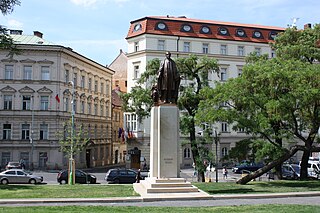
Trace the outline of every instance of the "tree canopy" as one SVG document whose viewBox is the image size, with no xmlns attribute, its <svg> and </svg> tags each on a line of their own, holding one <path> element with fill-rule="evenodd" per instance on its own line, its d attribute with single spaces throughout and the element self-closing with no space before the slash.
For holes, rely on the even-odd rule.
<svg viewBox="0 0 320 213">
<path fill-rule="evenodd" d="M 302 162 L 301 177 L 306 179 L 307 175 L 306 164 L 314 143 L 320 124 L 320 104 L 319 100 L 320 94 L 320 66 L 318 61 L 320 52 L 318 44 L 320 37 L 320 30 L 319 25 L 315 25 L 313 29 L 299 30 L 295 28 L 290 28 L 276 38 L 275 43 L 271 46 L 276 49 L 277 58 L 268 58 L 268 56 L 258 56 L 252 53 L 247 59 L 247 63 L 243 68 L 243 72 L 241 76 L 234 79 L 230 79 L 225 83 L 217 83 L 216 88 L 207 88 L 201 92 L 202 98 L 197 115 L 198 122 L 207 122 L 211 123 L 219 121 L 225 121 L 233 125 L 234 129 L 244 128 L 246 132 L 254 137 L 261 138 L 282 150 L 282 155 L 288 154 L 289 150 L 282 147 L 283 140 L 294 145 L 298 141 L 303 142 L 303 147 L 299 147 L 304 151 Z M 223 102 L 227 102 L 230 107 L 211 107 L 216 106 Z"/>
</svg>

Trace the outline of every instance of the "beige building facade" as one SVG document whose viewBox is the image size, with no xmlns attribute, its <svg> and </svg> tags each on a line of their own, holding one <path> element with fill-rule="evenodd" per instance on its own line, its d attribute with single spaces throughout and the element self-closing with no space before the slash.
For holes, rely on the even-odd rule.
<svg viewBox="0 0 320 213">
<path fill-rule="evenodd" d="M 184 17 L 158 16 L 146 17 L 132 21 L 127 35 L 128 51 L 127 73 L 128 81 L 128 92 L 135 86 L 136 80 L 145 70 L 146 65 L 148 61 L 155 58 L 164 59 L 166 51 L 171 51 L 172 58 L 185 57 L 191 54 L 216 58 L 219 64 L 220 72 L 219 76 L 215 74 L 209 76 L 211 86 L 214 87 L 214 82 L 219 81 L 223 82 L 230 78 L 238 77 L 242 72 L 242 68 L 245 64 L 245 58 L 249 53 L 254 52 L 260 55 L 267 54 L 270 58 L 276 55 L 269 45 L 278 33 L 284 31 L 284 28 L 245 24 L 192 19 Z M 219 133 L 219 143 L 217 144 L 218 156 L 219 159 L 228 154 L 229 150 L 234 147 L 236 142 L 247 137 L 243 131 L 232 131 L 232 127 L 226 123 L 221 122 L 214 125 Z M 132 118 L 124 123 L 130 125 L 136 122 L 133 131 L 136 138 L 135 143 L 131 145 L 141 152 L 141 156 L 145 156 L 149 162 L 150 144 L 150 119 L 148 118 L 139 123 Z M 188 144 L 181 146 L 181 167 L 189 167 L 193 164 L 192 154 L 190 146 Z M 197 127 L 198 136 L 201 137 L 203 128 Z M 181 141 L 188 141 L 187 135 L 181 135 Z M 212 151 L 216 149 L 214 142 L 212 144 Z M 181 84 L 188 84 L 186 80 L 182 80 Z"/>
<path fill-rule="evenodd" d="M 91 140 L 88 144 L 76 157 L 76 167 L 81 168 L 103 166 L 112 163 L 111 154 L 111 88 L 113 71 L 74 51 L 71 48 L 53 44 L 43 39 L 42 33 L 36 32 L 32 35 L 22 35 L 22 31 L 13 31 L 11 35 L 21 52 L 11 58 L 7 58 L 8 51 L 0 50 L 0 150 L 1 167 L 3 168 L 8 161 L 19 161 L 23 158 L 27 168 L 54 169 L 67 168 L 68 156 L 60 150 L 57 133 L 65 130 L 65 124 L 71 120 L 71 107 L 73 102 L 75 110 L 74 122 L 77 130 L 81 124 Z"/>
</svg>

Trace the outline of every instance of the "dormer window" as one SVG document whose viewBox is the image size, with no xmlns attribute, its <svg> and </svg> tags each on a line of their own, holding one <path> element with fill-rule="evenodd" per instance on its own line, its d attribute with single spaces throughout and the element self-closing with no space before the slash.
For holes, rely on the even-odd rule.
<svg viewBox="0 0 320 213">
<path fill-rule="evenodd" d="M 211 31 L 209 27 L 207 26 L 202 26 L 200 32 L 200 33 L 207 34 L 211 34 Z"/>
<path fill-rule="evenodd" d="M 156 25 L 155 29 L 158 30 L 168 30 L 168 29 L 167 25 L 163 22 L 158 22 Z"/>
<path fill-rule="evenodd" d="M 256 30 L 253 32 L 252 38 L 253 37 L 254 38 L 258 38 L 262 39 L 263 37 L 262 33 L 260 31 Z"/>
<path fill-rule="evenodd" d="M 133 29 L 134 32 L 138 31 L 142 29 L 142 25 L 139 23 L 134 26 L 134 31 Z"/>
<path fill-rule="evenodd" d="M 182 24 L 180 31 L 185 32 L 193 32 L 193 31 L 192 27 L 188 24 L 184 24 L 183 26 Z"/>
<path fill-rule="evenodd" d="M 270 40 L 274 40 L 277 35 L 277 33 L 273 31 L 272 30 L 269 34 L 269 38 Z"/>
<path fill-rule="evenodd" d="M 228 28 L 222 27 L 221 26 L 218 30 L 218 34 L 221 35 L 229 35 L 229 33 L 227 29 Z"/>
<path fill-rule="evenodd" d="M 236 32 L 236 36 L 241 37 L 246 37 L 246 34 L 244 30 L 242 29 L 237 29 Z"/>
</svg>

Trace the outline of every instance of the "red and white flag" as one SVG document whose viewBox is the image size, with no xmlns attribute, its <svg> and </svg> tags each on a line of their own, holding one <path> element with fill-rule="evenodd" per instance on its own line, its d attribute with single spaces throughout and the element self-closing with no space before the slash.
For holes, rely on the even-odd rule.
<svg viewBox="0 0 320 213">
<path fill-rule="evenodd" d="M 58 103 L 60 103 L 60 99 L 58 95 L 58 93 L 55 98 Z"/>
</svg>

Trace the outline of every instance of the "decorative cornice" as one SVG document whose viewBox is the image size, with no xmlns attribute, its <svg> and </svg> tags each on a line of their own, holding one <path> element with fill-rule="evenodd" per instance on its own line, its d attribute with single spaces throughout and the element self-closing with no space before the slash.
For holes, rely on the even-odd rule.
<svg viewBox="0 0 320 213">
<path fill-rule="evenodd" d="M 53 93 L 53 91 L 44 86 L 44 87 L 38 90 L 37 92 L 40 93 Z"/>
<path fill-rule="evenodd" d="M 34 93 L 35 91 L 31 88 L 27 86 L 24 87 L 19 90 L 20 93 Z"/>
<path fill-rule="evenodd" d="M 36 63 L 36 61 L 28 58 L 26 59 L 20 60 L 20 63 L 33 63 L 31 64 Z"/>
<path fill-rule="evenodd" d="M 16 90 L 8 85 L 8 86 L 5 87 L 0 90 L 2 93 L 15 93 L 16 91 Z"/>
<path fill-rule="evenodd" d="M 53 64 L 54 62 L 46 59 L 45 60 L 37 61 L 37 63 L 42 64 Z"/>
</svg>

